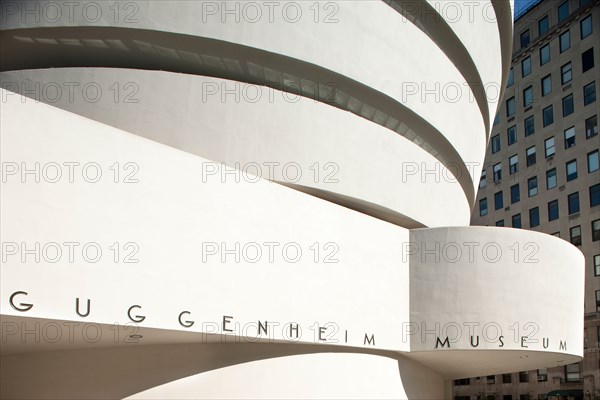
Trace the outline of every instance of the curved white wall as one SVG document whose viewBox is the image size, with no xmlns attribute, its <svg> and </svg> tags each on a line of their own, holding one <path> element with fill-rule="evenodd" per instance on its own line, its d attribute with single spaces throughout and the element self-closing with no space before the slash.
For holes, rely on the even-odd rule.
<svg viewBox="0 0 600 400">
<path fill-rule="evenodd" d="M 448 397 L 449 379 L 569 364 L 582 357 L 583 257 L 572 245 L 547 235 L 503 228 L 467 227 L 496 100 L 474 98 L 463 74 L 503 86 L 509 65 L 506 54 L 512 27 L 500 10 L 512 9 L 510 2 L 490 3 L 499 20 L 491 25 L 480 15 L 469 25 L 440 14 L 439 26 L 419 27 L 383 1 L 282 3 L 281 7 L 299 7 L 306 18 L 236 22 L 207 12 L 226 3 L 141 1 L 116 3 L 81 2 L 81 8 L 99 7 L 96 21 L 78 14 L 36 20 L 23 9 L 48 9 L 48 3 L 21 2 L 4 11 L 0 29 L 2 80 L 1 156 L 2 160 L 0 306 L 5 339 L 1 356 L 2 397 L 32 398 L 50 395 L 62 398 L 149 398 L 330 397 L 430 399 Z M 281 168 L 241 171 L 224 167 L 296 164 L 303 176 L 292 179 Z M 335 86 L 332 105 L 303 86 L 314 82 Z M 314 8 L 332 4 L 336 22 L 314 21 Z M 89 84 L 105 91 L 92 101 L 76 88 Z M 459 99 L 447 97 L 448 85 L 461 88 Z M 455 66 L 451 60 L 466 52 L 470 60 Z M 303 87 L 303 97 L 289 96 L 295 84 Z M 244 82 L 256 83 L 251 101 Z M 453 33 L 447 40 L 437 39 L 443 31 Z M 275 81 L 286 93 L 271 89 Z"/>
</svg>

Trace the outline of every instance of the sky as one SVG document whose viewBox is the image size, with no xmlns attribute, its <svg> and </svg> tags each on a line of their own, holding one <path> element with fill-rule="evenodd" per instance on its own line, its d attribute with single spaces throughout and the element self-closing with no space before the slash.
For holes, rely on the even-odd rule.
<svg viewBox="0 0 600 400">
<path fill-rule="evenodd" d="M 514 12 L 515 18 L 515 19 L 519 16 L 529 7 L 534 4 L 539 2 L 541 0 L 515 0 L 514 2 L 514 6 L 515 14 Z"/>
</svg>

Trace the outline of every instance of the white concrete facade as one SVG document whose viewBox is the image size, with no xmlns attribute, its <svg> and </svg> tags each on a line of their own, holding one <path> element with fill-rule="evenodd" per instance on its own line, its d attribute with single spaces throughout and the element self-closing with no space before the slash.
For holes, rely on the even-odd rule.
<svg viewBox="0 0 600 400">
<path fill-rule="evenodd" d="M 427 3 L 437 18 L 427 20 L 406 1 L 314 2 L 253 3 L 252 7 L 271 13 L 260 18 L 244 3 L 199 2 L 83 2 L 71 9 L 67 2 L 3 2 L 0 47 L 2 193 L 1 198 L 2 266 L 0 284 L 0 312 L 2 319 L 1 394 L 3 398 L 386 398 L 435 399 L 450 396 L 449 379 L 569 364 L 583 357 L 583 256 L 574 246 L 548 235 L 502 228 L 467 227 L 491 125 L 507 74 L 512 33 L 512 3 L 483 1 L 475 10 L 470 2 L 453 2 L 463 18 L 457 18 L 434 1 Z M 481 91 L 481 86 L 498 88 L 497 97 Z M 449 94 L 450 88 L 461 88 L 458 97 Z M 527 297 L 527 310 L 518 306 Z"/>
</svg>

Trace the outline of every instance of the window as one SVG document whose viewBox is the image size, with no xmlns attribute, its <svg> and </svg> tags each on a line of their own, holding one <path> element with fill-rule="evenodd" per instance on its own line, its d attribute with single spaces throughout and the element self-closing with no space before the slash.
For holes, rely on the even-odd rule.
<svg viewBox="0 0 600 400">
<path fill-rule="evenodd" d="M 549 137 L 551 138 L 546 139 L 544 143 L 545 145 L 545 157 L 547 158 L 553 156 L 555 153 L 555 142 L 554 137 Z"/>
<path fill-rule="evenodd" d="M 588 174 L 596 171 L 600 169 L 599 154 L 599 150 L 598 150 L 590 152 L 587 155 Z"/>
<path fill-rule="evenodd" d="M 545 369 L 538 369 L 537 371 L 538 381 L 547 381 L 547 369 L 543 368 Z"/>
<path fill-rule="evenodd" d="M 487 185 L 487 170 L 483 169 L 482 172 L 479 184 L 479 188 L 485 188 Z"/>
<path fill-rule="evenodd" d="M 500 139 L 500 135 L 496 135 L 492 137 L 491 146 L 492 144 L 492 154 L 496 153 L 501 150 Z"/>
<path fill-rule="evenodd" d="M 592 241 L 596 241 L 600 240 L 600 219 L 594 221 L 593 220 L 591 224 L 592 230 Z"/>
<path fill-rule="evenodd" d="M 532 165 L 536 164 L 536 150 L 535 146 L 532 146 L 526 149 L 526 163 L 528 167 Z"/>
<path fill-rule="evenodd" d="M 496 182 L 502 179 L 502 169 L 501 162 L 496 164 L 493 167 L 493 178 L 494 182 Z"/>
<path fill-rule="evenodd" d="M 565 149 L 571 148 L 571 147 L 575 146 L 575 129 L 574 127 L 570 127 L 564 131 L 564 135 Z"/>
<path fill-rule="evenodd" d="M 541 47 L 539 51 L 540 61 L 540 66 L 541 66 L 549 62 L 551 57 L 550 52 L 550 44 L 546 44 L 545 46 Z"/>
<path fill-rule="evenodd" d="M 509 71 L 509 73 L 507 83 L 507 87 L 509 87 L 513 85 L 514 83 L 514 70 L 512 66 Z"/>
<path fill-rule="evenodd" d="M 509 158 L 509 174 L 512 175 L 518 172 L 518 154 L 517 156 L 516 154 L 510 157 Z"/>
<path fill-rule="evenodd" d="M 600 311 L 600 290 L 596 290 L 595 294 L 596 300 L 596 310 L 599 311 Z M 599 334 L 599 345 L 600 343 L 600 332 Z M 600 326 L 599 329 L 600 331 Z"/>
<path fill-rule="evenodd" d="M 580 369 L 580 365 L 579 363 L 575 363 L 575 364 L 566 365 L 565 368 L 565 376 L 566 382 L 579 382 L 581 379 Z"/>
<path fill-rule="evenodd" d="M 549 21 L 548 16 L 545 16 L 538 21 L 538 28 L 539 36 L 543 36 L 544 34 L 548 32 L 549 28 Z"/>
<path fill-rule="evenodd" d="M 530 227 L 532 228 L 537 226 L 540 224 L 539 215 L 539 209 L 540 208 L 536 207 L 529 210 L 529 215 Z"/>
<path fill-rule="evenodd" d="M 585 5 L 589 4 L 591 0 L 579 0 L 579 5 L 580 7 L 584 7 Z"/>
<path fill-rule="evenodd" d="M 562 33 L 559 37 L 559 43 L 560 53 L 564 52 L 570 48 L 570 32 L 568 29 L 566 32 Z"/>
<path fill-rule="evenodd" d="M 524 124 L 525 136 L 529 136 L 535 133 L 534 115 L 531 115 L 524 120 Z"/>
<path fill-rule="evenodd" d="M 543 109 L 543 127 L 546 127 L 550 125 L 554 122 L 553 119 L 553 106 L 551 105 Z"/>
<path fill-rule="evenodd" d="M 600 184 L 592 185 L 589 189 L 590 207 L 593 207 L 600 204 Z"/>
<path fill-rule="evenodd" d="M 511 196 L 511 204 L 514 204 L 520 201 L 520 191 L 519 184 L 514 184 L 516 185 L 511 186 L 510 190 Z"/>
<path fill-rule="evenodd" d="M 580 226 L 577 226 L 570 228 L 570 243 L 576 246 L 580 246 L 582 242 L 581 241 L 581 228 Z"/>
<path fill-rule="evenodd" d="M 517 140 L 517 135 L 516 126 L 512 126 L 507 129 L 507 133 L 508 145 L 510 145 L 514 144 Z"/>
<path fill-rule="evenodd" d="M 568 196 L 568 207 L 569 215 L 571 215 L 579 212 L 580 210 L 579 198 L 579 194 L 580 193 L 576 192 L 569 195 Z"/>
<path fill-rule="evenodd" d="M 593 47 L 582 53 L 582 72 L 584 73 L 594 67 L 594 60 Z"/>
<path fill-rule="evenodd" d="M 504 207 L 503 202 L 503 192 L 501 191 L 495 193 L 494 198 L 495 206 L 495 210 L 498 210 L 503 208 Z"/>
<path fill-rule="evenodd" d="M 468 378 L 464 378 L 462 379 L 458 379 L 454 380 L 454 382 L 455 386 L 470 385 L 470 379 Z"/>
<path fill-rule="evenodd" d="M 541 79 L 542 95 L 543 96 L 545 96 L 552 92 L 552 86 L 551 75 L 548 75 Z"/>
<path fill-rule="evenodd" d="M 551 189 L 557 186 L 556 169 L 554 168 L 552 169 L 547 171 L 546 173 L 547 189 Z"/>
<path fill-rule="evenodd" d="M 523 90 L 523 103 L 524 107 L 527 107 L 533 104 L 533 86 L 529 86 Z"/>
<path fill-rule="evenodd" d="M 502 377 L 502 383 L 511 383 L 512 379 L 511 380 L 512 376 L 511 374 L 503 374 Z M 545 17 L 546 19 L 548 18 L 546 17 Z"/>
<path fill-rule="evenodd" d="M 566 168 L 567 182 L 577 179 L 578 176 L 577 171 L 577 163 L 576 159 L 570 161 L 566 163 Z"/>
<path fill-rule="evenodd" d="M 588 16 L 581 20 L 580 23 L 581 39 L 583 39 L 592 34 L 592 15 L 588 15 Z"/>
<path fill-rule="evenodd" d="M 519 373 L 519 381 L 520 383 L 529 382 L 529 375 L 527 371 L 522 371 L 520 372 Z"/>
<path fill-rule="evenodd" d="M 569 7 L 568 0 L 567 0 L 558 6 L 558 22 L 561 22 L 568 18 L 569 14 Z"/>
<path fill-rule="evenodd" d="M 554 200 L 550 202 L 548 202 L 548 220 L 551 221 L 555 220 L 559 218 L 559 209 L 558 200 Z"/>
<path fill-rule="evenodd" d="M 594 276 L 600 276 L 600 253 L 599 255 L 594 255 L 593 258 Z"/>
<path fill-rule="evenodd" d="M 522 73 L 522 77 L 524 77 L 528 76 L 531 72 L 531 58 L 529 55 L 528 57 L 522 60 L 521 65 Z"/>
<path fill-rule="evenodd" d="M 572 80 L 572 66 L 570 61 L 569 63 L 567 63 L 561 67 L 561 84 L 564 85 L 568 83 Z"/>
<path fill-rule="evenodd" d="M 528 197 L 531 197 L 537 195 L 538 191 L 538 189 L 537 176 L 528 179 Z"/>
<path fill-rule="evenodd" d="M 500 117 L 499 113 L 496 113 L 493 123 L 493 126 L 498 125 L 500 121 Z"/>
<path fill-rule="evenodd" d="M 521 48 L 526 48 L 530 43 L 530 34 L 529 30 L 527 30 L 520 34 L 520 42 Z"/>
<path fill-rule="evenodd" d="M 512 97 L 507 100 L 506 101 L 506 113 L 507 117 L 510 117 L 514 115 L 515 111 L 515 101 L 514 97 Z"/>
<path fill-rule="evenodd" d="M 531 400 L 531 398 L 529 394 L 520 394 L 519 396 L 519 400 Z"/>
<path fill-rule="evenodd" d="M 563 117 L 565 117 L 573 113 L 574 112 L 573 95 L 571 94 L 569 95 L 564 97 L 562 100 Z"/>
<path fill-rule="evenodd" d="M 505 226 L 503 218 L 502 220 L 496 221 L 495 225 L 499 227 L 503 227 Z"/>
<path fill-rule="evenodd" d="M 560 234 L 560 232 L 554 232 L 556 233 L 552 233 L 551 235 L 559 238 L 561 237 Z"/>
<path fill-rule="evenodd" d="M 479 201 L 479 214 L 480 216 L 484 216 L 488 214 L 487 198 L 484 198 Z"/>
<path fill-rule="evenodd" d="M 521 228 L 521 217 L 520 213 L 512 216 L 512 224 L 513 228 Z"/>
<path fill-rule="evenodd" d="M 598 134 L 598 131 L 597 116 L 595 115 L 585 120 L 585 124 L 586 138 L 588 139 Z"/>
<path fill-rule="evenodd" d="M 596 93 L 595 82 L 592 82 L 584 86 L 583 90 L 584 100 L 584 106 L 586 106 L 595 102 L 596 100 Z"/>
</svg>

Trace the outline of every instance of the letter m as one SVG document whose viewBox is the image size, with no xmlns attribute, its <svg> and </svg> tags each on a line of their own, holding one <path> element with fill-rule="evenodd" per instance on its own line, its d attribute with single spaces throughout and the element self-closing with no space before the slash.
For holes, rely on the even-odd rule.
<svg viewBox="0 0 600 400">
<path fill-rule="evenodd" d="M 437 349 L 440 345 L 443 349 L 447 343 L 448 348 L 450 348 L 450 344 L 449 339 L 447 336 L 444 341 L 444 342 L 441 341 L 439 337 L 436 338 L 436 343 L 435 348 Z"/>
</svg>

